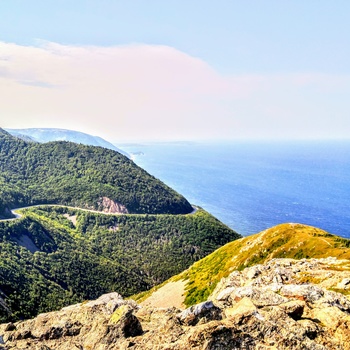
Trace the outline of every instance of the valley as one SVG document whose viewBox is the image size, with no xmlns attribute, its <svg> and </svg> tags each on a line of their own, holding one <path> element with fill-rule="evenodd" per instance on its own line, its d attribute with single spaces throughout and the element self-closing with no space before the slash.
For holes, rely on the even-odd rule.
<svg viewBox="0 0 350 350">
<path fill-rule="evenodd" d="M 159 214 L 155 215 L 145 214 L 126 214 L 110 215 L 57 206 L 42 206 L 20 210 L 22 217 L 15 220 L 0 222 L 0 263 L 2 267 L 0 271 L 0 295 L 12 313 L 0 308 L 2 320 L 33 316 L 38 313 L 55 309 L 75 301 L 94 298 L 108 291 L 118 291 L 126 296 L 151 288 L 185 269 L 194 262 L 224 244 L 240 236 L 201 209 L 194 214 L 178 215 Z"/>
</svg>

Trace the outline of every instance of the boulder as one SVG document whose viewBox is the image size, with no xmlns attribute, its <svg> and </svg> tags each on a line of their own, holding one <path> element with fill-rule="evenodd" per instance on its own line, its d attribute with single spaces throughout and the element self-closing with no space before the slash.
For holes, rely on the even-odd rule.
<svg viewBox="0 0 350 350">
<path fill-rule="evenodd" d="M 300 320 L 304 312 L 305 302 L 297 300 L 292 300 L 285 303 L 280 304 L 279 307 L 289 316 L 295 320 Z"/>
<path fill-rule="evenodd" d="M 327 308 L 318 309 L 320 308 L 313 309 L 311 314 L 313 319 L 317 322 L 320 322 L 321 325 L 330 329 L 335 330 L 339 327 L 342 322 L 346 319 L 346 314 L 340 311 L 339 308 L 335 307 L 325 307 Z"/>
<path fill-rule="evenodd" d="M 124 304 L 115 311 L 114 312 L 109 320 L 108 331 L 107 339 L 123 337 L 127 338 L 137 336 L 142 334 L 143 332 L 141 324 L 135 315 L 133 314 L 134 310 L 130 305 Z"/>
<path fill-rule="evenodd" d="M 212 301 L 208 301 L 190 307 L 179 314 L 178 317 L 181 323 L 192 326 L 200 323 L 204 323 L 213 320 L 218 320 L 222 318 L 222 314 L 221 309 L 215 306 Z"/>
<path fill-rule="evenodd" d="M 246 297 L 245 297 L 231 307 L 229 308 L 225 308 L 224 313 L 227 318 L 236 322 L 242 322 L 243 319 L 250 316 L 254 315 L 259 318 L 263 318 L 258 312 L 258 310 L 250 298 Z"/>
</svg>

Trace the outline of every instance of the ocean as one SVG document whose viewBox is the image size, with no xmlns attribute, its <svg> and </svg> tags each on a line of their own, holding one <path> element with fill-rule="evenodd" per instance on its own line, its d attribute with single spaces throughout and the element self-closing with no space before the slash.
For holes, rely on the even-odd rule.
<svg viewBox="0 0 350 350">
<path fill-rule="evenodd" d="M 252 142 L 210 143 L 191 142 L 127 144 L 119 146 L 124 150 L 132 154 L 134 162 L 183 195 L 192 203 L 205 209 L 231 228 L 244 236 L 256 233 L 278 224 L 288 222 L 301 223 L 318 227 L 331 233 L 350 238 L 350 141 L 311 141 L 307 142 Z"/>
</svg>

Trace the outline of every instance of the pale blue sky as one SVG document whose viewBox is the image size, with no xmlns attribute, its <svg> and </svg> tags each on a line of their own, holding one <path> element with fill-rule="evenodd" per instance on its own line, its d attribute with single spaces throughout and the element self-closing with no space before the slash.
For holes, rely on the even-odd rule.
<svg viewBox="0 0 350 350">
<path fill-rule="evenodd" d="M 17 82 L 29 85 L 54 86 L 57 79 L 50 80 L 47 76 L 39 78 L 41 57 L 29 69 L 39 69 L 35 78 L 17 68 L 4 65 L 9 51 L 12 61 L 15 57 L 37 57 L 46 53 L 29 53 L 26 47 L 38 47 L 52 53 L 52 48 L 47 49 L 52 43 L 61 44 L 65 55 L 69 55 L 67 47 L 77 48 L 94 46 L 100 48 L 101 58 L 103 48 L 140 47 L 147 45 L 153 49 L 164 47 L 174 49 L 174 58 L 170 51 L 161 54 L 170 70 L 179 72 L 168 78 L 175 83 L 168 88 L 169 94 L 162 99 L 169 99 L 169 114 L 165 105 L 158 106 L 155 99 L 146 96 L 135 84 L 127 99 L 140 101 L 138 110 L 128 114 L 128 104 L 115 104 L 105 99 L 101 101 L 103 113 L 111 112 L 110 120 L 125 126 L 123 136 L 130 126 L 125 120 L 149 119 L 149 123 L 141 122 L 143 126 L 159 126 L 159 133 L 167 126 L 154 117 L 159 109 L 164 118 L 176 118 L 173 106 L 183 103 L 184 109 L 177 112 L 183 116 L 187 107 L 189 112 L 185 119 L 193 118 L 193 132 L 181 132 L 181 125 L 171 125 L 174 133 L 164 133 L 165 137 L 172 139 L 209 138 L 214 124 L 209 122 L 202 126 L 203 132 L 198 127 L 198 120 L 214 118 L 216 113 L 222 115 L 213 137 L 233 138 L 243 134 L 250 138 L 261 137 L 272 138 L 282 133 L 282 137 L 343 138 L 350 134 L 350 62 L 350 1 L 296 0 L 285 1 L 259 0 L 177 1 L 133 0 L 118 1 L 106 0 L 85 1 L 79 0 L 1 0 L 0 5 L 0 40 L 5 45 L 0 52 L 3 62 L 0 72 L 5 80 L 15 73 Z M 33 125 L 42 121 L 43 114 L 53 121 L 46 126 L 60 126 L 57 113 L 50 114 L 50 109 L 36 108 L 34 102 L 27 105 L 27 124 Z M 25 121 L 25 111 L 13 110 L 8 106 L 1 112 L 0 117 L 7 127 L 17 127 L 9 118 Z M 206 71 L 193 77 L 191 82 L 177 82 L 177 75 L 187 76 L 191 59 L 198 59 L 199 66 Z M 219 79 L 223 79 L 213 91 L 199 92 L 192 84 L 206 76 L 200 84 L 215 84 Z M 35 91 L 13 88 L 10 98 L 22 99 Z M 96 66 L 97 72 L 90 81 L 99 81 L 102 91 L 107 91 L 111 86 L 102 82 L 101 69 Z M 154 75 L 157 75 L 156 65 L 161 65 L 158 51 L 152 53 Z M 67 79 L 61 86 L 70 86 L 73 72 L 62 70 Z M 188 87 L 186 95 L 172 100 L 174 89 L 183 91 Z M 77 119 L 83 118 L 86 112 L 72 105 Z M 124 139 L 137 139 L 142 136 L 135 129 Z M 127 67 L 121 71 L 134 70 L 143 63 L 141 59 L 133 68 Z M 91 57 L 90 63 L 86 63 L 93 71 L 96 58 Z M 109 131 L 101 128 L 96 130 L 110 138 Z M 201 99 L 211 105 L 200 110 Z M 61 114 L 67 114 L 67 120 L 75 116 L 62 109 Z M 85 130 L 91 132 L 92 124 L 86 123 Z M 107 64 L 115 72 L 112 58 Z M 119 89 L 126 94 L 122 84 L 112 88 Z M 64 104 L 65 96 L 56 97 Z M 63 115 L 62 126 L 68 126 Z M 140 86 L 148 85 L 141 78 Z M 138 58 L 143 57 L 143 53 L 137 51 Z M 54 65 L 44 68 L 50 72 Z M 222 90 L 226 90 L 223 96 L 218 96 Z M 119 72 L 112 78 L 118 80 Z M 187 63 L 178 64 L 183 58 Z M 123 120 L 115 120 L 118 114 Z M 226 91 L 234 91 L 232 96 Z M 80 128 L 77 122 L 73 127 Z M 92 113 L 88 118 L 94 118 Z M 146 74 L 139 72 L 142 77 Z"/>
<path fill-rule="evenodd" d="M 105 45 L 120 45 L 134 43 L 169 45 L 194 56 L 200 57 L 220 71 L 232 73 L 251 72 L 259 72 L 320 71 L 328 73 L 350 73 L 350 1 L 295 0 L 297 1 L 273 0 L 238 1 L 230 0 L 221 1 L 141 0 L 124 1 L 108 0 L 83 1 L 79 0 L 1 0 L 0 5 L 0 30 L 1 40 L 26 45 L 35 43 L 35 38 L 64 44 Z"/>
</svg>

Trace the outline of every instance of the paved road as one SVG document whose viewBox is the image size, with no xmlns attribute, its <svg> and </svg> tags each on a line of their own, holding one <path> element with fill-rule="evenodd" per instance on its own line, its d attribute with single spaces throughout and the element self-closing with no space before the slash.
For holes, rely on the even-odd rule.
<svg viewBox="0 0 350 350">
<path fill-rule="evenodd" d="M 18 219 L 22 217 L 22 215 L 16 212 L 18 210 L 31 208 L 36 207 L 45 207 L 50 206 L 55 207 L 63 207 L 78 210 L 95 213 L 109 215 L 120 215 L 117 213 L 108 213 L 90 209 L 84 209 L 82 208 L 69 206 L 56 204 L 38 204 L 40 205 L 35 205 L 24 207 L 12 209 L 11 212 L 15 217 L 13 218 L 4 219 L 0 219 L 0 221 L 10 221 Z M 193 210 L 190 214 L 190 215 L 194 214 L 198 211 L 198 207 L 194 206 L 192 206 Z M 146 214 L 119 214 L 122 215 L 148 215 Z M 148 214 L 151 215 L 153 214 Z"/>
</svg>

